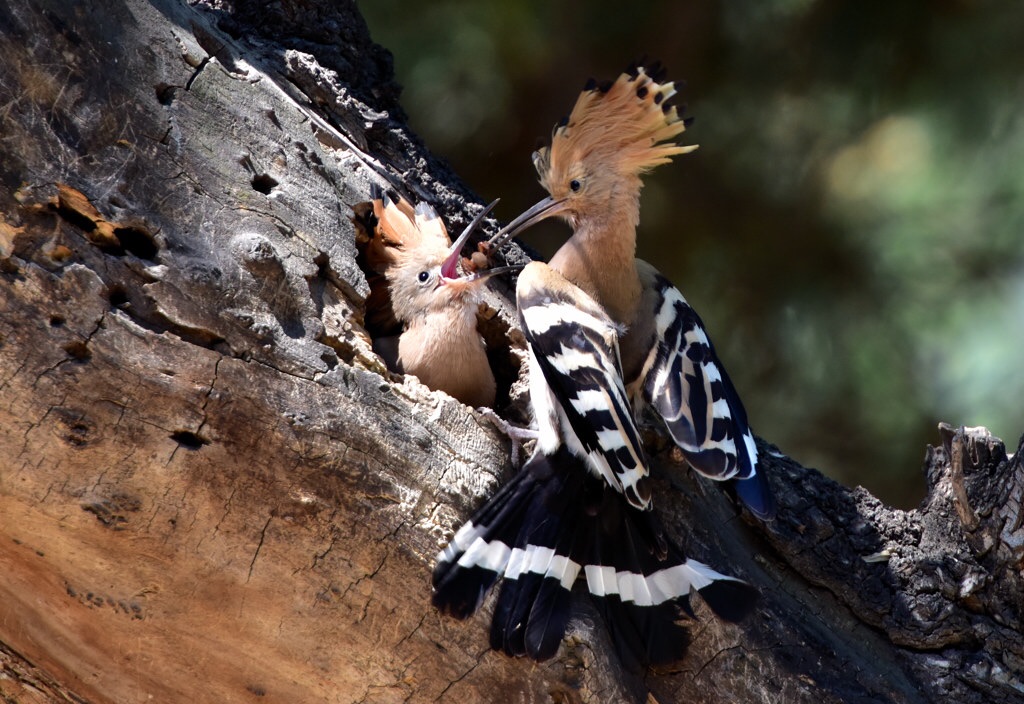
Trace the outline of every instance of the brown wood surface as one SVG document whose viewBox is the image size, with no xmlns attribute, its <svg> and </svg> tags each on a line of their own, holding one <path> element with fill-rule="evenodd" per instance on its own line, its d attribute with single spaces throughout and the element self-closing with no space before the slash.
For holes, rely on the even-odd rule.
<svg viewBox="0 0 1024 704">
<path fill-rule="evenodd" d="M 357 265 L 348 207 L 364 199 L 373 180 L 434 203 L 456 230 L 468 220 L 466 202 L 479 202 L 404 126 L 387 54 L 372 44 L 353 4 L 315 0 L 275 3 L 100 0 L 87 5 L 33 0 L 0 8 L 0 690 L 7 702 L 604 702 L 652 697 L 660 702 L 1011 702 L 1024 700 L 1022 465 L 982 431 L 943 430 L 925 461 L 928 498 L 916 512 L 888 509 L 863 490 L 843 487 L 779 454 L 768 467 L 781 512 L 769 526 L 742 518 L 718 487 L 693 478 L 652 432 L 659 477 L 656 502 L 678 538 L 695 557 L 758 584 L 763 596 L 756 614 L 740 626 L 719 623 L 698 603 L 688 657 L 670 669 L 638 675 L 621 671 L 594 611 L 583 595 L 558 658 L 540 665 L 499 655 L 487 647 L 487 613 L 463 624 L 439 616 L 428 604 L 432 558 L 456 526 L 512 471 L 507 440 L 480 413 L 384 370 L 361 329 L 366 282 Z M 490 294 L 489 340 L 517 346 L 506 290 Z M 499 380 L 507 391 L 520 353 L 498 352 Z M 510 416 L 521 419 L 521 382 L 511 392 Z"/>
</svg>

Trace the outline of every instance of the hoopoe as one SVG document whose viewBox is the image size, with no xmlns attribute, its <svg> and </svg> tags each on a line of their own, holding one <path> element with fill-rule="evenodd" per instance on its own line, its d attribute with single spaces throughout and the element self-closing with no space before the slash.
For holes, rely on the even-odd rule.
<svg viewBox="0 0 1024 704">
<path fill-rule="evenodd" d="M 714 479 L 738 478 L 738 494 L 760 516 L 772 515 L 770 492 L 756 468 L 756 450 L 742 407 L 695 313 L 679 292 L 650 265 L 635 259 L 641 173 L 694 148 L 665 143 L 685 130 L 676 110 L 665 102 L 675 91 L 638 68 L 605 87 L 587 85 L 571 115 L 556 128 L 552 146 L 535 154 L 535 164 L 550 195 L 507 226 L 492 241 L 496 246 L 535 221 L 558 214 L 568 218 L 575 232 L 548 265 L 534 261 L 523 270 L 517 283 L 517 309 L 529 352 L 531 404 L 540 434 L 535 453 L 521 472 L 478 511 L 436 558 L 434 604 L 459 618 L 473 614 L 496 579 L 504 577 L 492 620 L 491 645 L 508 653 L 542 659 L 554 654 L 567 626 L 570 589 L 581 572 L 627 664 L 662 663 L 682 656 L 687 638 L 676 619 L 689 609 L 688 595 L 695 589 L 721 618 L 738 621 L 753 607 L 757 593 L 750 585 L 688 558 L 668 541 L 651 507 L 647 463 L 632 409 L 641 400 L 658 412 L 693 466 Z"/>
<path fill-rule="evenodd" d="M 521 326 L 529 346 L 530 398 L 539 434 L 534 454 L 520 472 L 465 523 L 438 557 L 433 577 L 435 607 L 458 618 L 466 618 L 476 611 L 499 576 L 503 578 L 492 621 L 490 641 L 494 649 L 543 661 L 555 654 L 569 622 L 571 589 L 581 572 L 626 666 L 632 668 L 679 659 L 686 649 L 686 631 L 678 622 L 683 613 L 691 615 L 688 598 L 694 589 L 720 617 L 739 621 L 753 605 L 757 595 L 750 585 L 684 556 L 667 538 L 651 507 L 647 462 L 623 382 L 618 343 L 621 329 L 594 299 L 545 264 L 532 262 L 520 273 L 516 296 Z"/>
<path fill-rule="evenodd" d="M 774 514 L 774 502 L 763 472 L 758 472 L 758 454 L 744 407 L 714 349 L 701 320 L 682 294 L 650 264 L 635 258 L 641 174 L 697 148 L 674 142 L 688 124 L 668 100 L 675 94 L 674 84 L 663 80 L 661 66 L 631 68 L 614 82 L 600 86 L 590 80 L 569 115 L 554 129 L 551 146 L 534 152 L 533 161 L 541 183 L 550 194 L 499 231 L 489 244 L 496 249 L 520 231 L 545 218 L 559 216 L 568 221 L 574 233 L 551 259 L 549 266 L 596 300 L 623 330 L 619 338 L 625 382 L 636 408 L 649 407 L 659 416 L 690 465 L 701 474 L 714 480 L 733 480 L 737 495 L 754 514 L 765 520 Z"/>
<path fill-rule="evenodd" d="M 480 407 L 491 406 L 495 400 L 496 382 L 487 358 L 485 344 L 476 327 L 481 284 L 492 276 L 520 269 L 516 267 L 501 267 L 464 275 L 457 273 L 462 248 L 472 232 L 495 205 L 496 201 L 482 211 L 455 242 L 451 243 L 442 220 L 428 204 L 422 202 L 414 208 L 406 201 L 390 195 L 373 185 L 369 207 L 356 207 L 357 219 L 362 212 L 362 226 L 366 231 L 365 255 L 368 267 L 385 276 L 393 313 L 403 327 L 397 343 L 396 371 L 415 375 L 428 388 L 444 391 L 465 404 Z"/>
</svg>

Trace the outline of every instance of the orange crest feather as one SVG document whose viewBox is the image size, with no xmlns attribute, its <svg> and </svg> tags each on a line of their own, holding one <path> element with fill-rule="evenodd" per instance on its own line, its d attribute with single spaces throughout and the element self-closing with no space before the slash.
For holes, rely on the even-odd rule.
<svg viewBox="0 0 1024 704">
<path fill-rule="evenodd" d="M 383 273 L 393 267 L 400 266 L 411 259 L 422 258 L 431 254 L 442 256 L 451 243 L 442 220 L 428 204 L 420 203 L 414 208 L 407 200 L 394 197 L 376 190 L 372 195 L 374 199 L 371 204 L 373 217 L 367 232 L 366 255 L 368 265 L 376 272 Z"/>
<path fill-rule="evenodd" d="M 554 130 L 551 146 L 540 149 L 534 155 L 534 162 L 542 184 L 551 192 L 551 175 L 562 173 L 570 164 L 590 160 L 625 174 L 637 175 L 670 161 L 672 156 L 693 151 L 697 145 L 680 145 L 670 141 L 686 130 L 684 121 L 668 100 L 676 93 L 673 82 L 658 83 L 641 67 L 637 67 L 635 75 L 630 72 L 621 74 L 616 81 L 606 88 L 588 86 L 580 95 L 568 119 Z"/>
</svg>

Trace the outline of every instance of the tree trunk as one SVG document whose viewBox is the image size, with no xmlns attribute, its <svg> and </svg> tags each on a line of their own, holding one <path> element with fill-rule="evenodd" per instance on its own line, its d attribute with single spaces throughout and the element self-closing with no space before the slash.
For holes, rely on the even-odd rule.
<svg viewBox="0 0 1024 704">
<path fill-rule="evenodd" d="M 579 594 L 569 635 L 555 660 L 539 665 L 488 650 L 488 609 L 464 624 L 438 615 L 429 604 L 431 560 L 453 529 L 513 471 L 504 435 L 479 413 L 383 368 L 362 328 L 367 283 L 357 264 L 349 206 L 366 199 L 371 180 L 433 203 L 454 227 L 466 222 L 472 195 L 404 126 L 387 53 L 372 44 L 353 3 L 316 0 L 255 3 L 96 0 L 86 6 L 54 0 L 29 0 L 0 7 L 0 657 L 0 694 L 18 702 L 612 701 L 653 696 L 658 702 L 1024 702 L 1022 463 L 984 432 L 945 429 L 925 459 L 929 496 L 915 512 L 888 509 L 862 489 L 848 490 L 774 451 L 767 469 L 781 509 L 770 525 L 744 520 L 717 487 L 692 477 L 652 432 L 660 510 L 690 555 L 756 583 L 763 596 L 756 614 L 739 626 L 718 622 L 698 603 L 688 656 L 672 668 L 641 674 L 622 672 L 593 607 Z M 508 415 L 522 413 L 522 382 L 512 384 L 522 352 L 505 291 L 489 294 L 487 323 Z"/>
</svg>

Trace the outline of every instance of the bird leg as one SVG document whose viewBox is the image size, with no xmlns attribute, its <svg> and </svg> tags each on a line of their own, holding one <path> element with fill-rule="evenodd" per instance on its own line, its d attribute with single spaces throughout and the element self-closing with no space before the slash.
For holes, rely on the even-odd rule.
<svg viewBox="0 0 1024 704">
<path fill-rule="evenodd" d="M 476 408 L 476 411 L 486 418 L 503 434 L 511 441 L 511 461 L 514 467 L 520 468 L 521 450 L 526 442 L 537 439 L 539 432 L 531 428 L 527 428 L 514 425 L 502 418 L 491 408 L 485 406 Z"/>
</svg>

